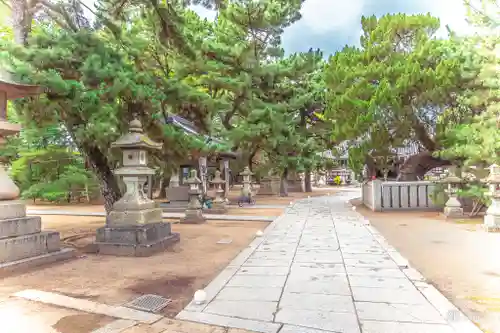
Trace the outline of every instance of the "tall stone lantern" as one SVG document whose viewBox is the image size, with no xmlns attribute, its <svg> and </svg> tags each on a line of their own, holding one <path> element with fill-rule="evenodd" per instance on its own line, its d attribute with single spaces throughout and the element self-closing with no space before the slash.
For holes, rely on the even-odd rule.
<svg viewBox="0 0 500 333">
<path fill-rule="evenodd" d="M 4 273 L 70 258 L 77 254 L 73 249 L 60 247 L 60 233 L 53 231 L 42 231 L 40 216 L 26 216 L 26 207 L 24 201 L 18 199 L 20 193 L 19 189 L 9 176 L 0 162 L 0 273 Z M 7 122 L 7 100 L 35 96 L 43 93 L 43 89 L 38 86 L 21 84 L 13 81 L 7 73 L 0 70 L 0 145 L 4 142 L 6 137 L 21 132 L 21 126 Z"/>
<path fill-rule="evenodd" d="M 494 164 L 490 166 L 490 175 L 482 181 L 489 185 L 489 195 L 491 199 L 491 203 L 489 207 L 486 212 L 484 219 L 484 226 L 487 231 L 500 231 L 500 166 Z"/>
<path fill-rule="evenodd" d="M 190 224 L 200 224 L 206 222 L 205 218 L 202 211 L 202 205 L 200 201 L 200 196 L 202 193 L 200 186 L 203 182 L 198 178 L 197 171 L 198 170 L 192 169 L 186 182 L 189 186 L 189 192 L 188 190 L 189 199 L 187 208 L 185 213 L 185 217 L 181 219 L 181 223 Z"/>
<path fill-rule="evenodd" d="M 214 177 L 211 182 L 215 187 L 215 197 L 213 203 L 212 209 L 211 210 L 213 213 L 222 214 L 226 213 L 227 211 L 225 196 L 225 191 L 226 190 L 222 189 L 222 185 L 225 184 L 225 179 L 224 181 L 221 177 L 221 173 L 218 169 L 217 171 L 216 169 Z"/>
<path fill-rule="evenodd" d="M 453 174 L 448 173 L 448 175 L 439 182 L 447 185 L 447 190 L 445 190 L 449 197 L 449 198 L 445 205 L 444 209 L 444 213 L 445 217 L 450 218 L 458 218 L 463 217 L 463 207 L 458 199 L 456 194 L 458 190 L 458 185 L 464 182 L 462 179 Z"/>
<path fill-rule="evenodd" d="M 243 186 L 241 192 L 241 197 L 244 198 L 250 198 L 252 194 L 251 183 L 251 177 L 253 174 L 248 166 L 246 166 L 243 171 L 239 174 L 244 177 L 243 178 Z"/>
<path fill-rule="evenodd" d="M 122 198 L 115 203 L 112 210 L 108 215 L 106 225 L 96 231 L 96 245 L 99 253 L 121 256 L 148 256 L 163 249 L 179 240 L 179 234 L 171 232 L 171 224 L 162 221 L 162 210 L 157 203 L 148 198 L 144 190 L 144 184 L 149 176 L 153 175 L 155 171 L 148 167 L 147 150 L 160 150 L 163 144 L 154 142 L 143 133 L 142 124 L 136 119 L 129 123 L 129 131 L 110 146 L 122 150 L 122 162 L 123 166 L 114 171 L 116 175 L 121 176 L 126 186 L 126 191 Z"/>
</svg>

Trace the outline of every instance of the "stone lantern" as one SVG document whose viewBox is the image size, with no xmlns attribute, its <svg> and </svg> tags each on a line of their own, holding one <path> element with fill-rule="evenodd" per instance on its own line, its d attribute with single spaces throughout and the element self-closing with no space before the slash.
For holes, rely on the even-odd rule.
<svg viewBox="0 0 500 333">
<path fill-rule="evenodd" d="M 70 258 L 77 254 L 74 249 L 60 247 L 60 233 L 53 231 L 41 231 L 41 218 L 37 216 L 26 216 L 26 207 L 23 200 L 18 200 L 20 193 L 19 189 L 9 176 L 1 164 L 0 166 L 0 273 L 4 273 Z M 44 91 L 38 86 L 21 84 L 12 81 L 7 73 L 0 71 L 0 144 L 4 142 L 6 137 L 21 132 L 21 126 L 7 122 L 7 100 L 39 95 Z"/>
<path fill-rule="evenodd" d="M 211 182 L 215 187 L 215 197 L 213 203 L 213 205 L 211 211 L 218 214 L 223 214 L 227 212 L 226 201 L 224 196 L 225 192 L 222 188 L 222 184 L 225 184 L 225 179 L 224 181 L 221 177 L 221 173 L 218 169 L 217 171 L 216 169 L 214 178 Z"/>
<path fill-rule="evenodd" d="M 445 190 L 449 197 L 449 198 L 445 205 L 444 212 L 445 217 L 450 218 L 458 218 L 463 216 L 463 209 L 461 204 L 456 195 L 458 188 L 457 188 L 459 184 L 463 183 L 462 179 L 453 174 L 448 173 L 448 175 L 439 182 L 447 185 L 447 190 Z"/>
<path fill-rule="evenodd" d="M 482 181 L 489 185 L 489 195 L 491 199 L 491 203 L 489 207 L 486 212 L 484 219 L 484 226 L 487 231 L 500 231 L 500 166 L 494 164 L 489 167 L 490 173 L 488 177 Z"/>
<path fill-rule="evenodd" d="M 206 220 L 202 212 L 202 205 L 200 202 L 200 196 L 202 192 L 199 185 L 203 182 L 198 178 L 197 174 L 197 170 L 192 169 L 186 182 L 189 186 L 189 192 L 188 190 L 189 200 L 188 205 L 185 213 L 185 217 L 181 219 L 181 223 L 190 224 L 200 224 L 206 222 Z"/>
<path fill-rule="evenodd" d="M 244 198 L 250 198 L 252 194 L 251 183 L 251 177 L 253 174 L 248 166 L 246 166 L 243 171 L 239 174 L 244 177 L 243 178 L 243 186 L 241 192 L 241 197 Z"/>
<path fill-rule="evenodd" d="M 162 221 L 162 210 L 157 203 L 150 199 L 144 191 L 144 184 L 149 176 L 153 175 L 156 171 L 148 167 L 147 150 L 160 150 L 163 144 L 154 142 L 143 133 L 142 124 L 136 119 L 129 123 L 129 131 L 110 146 L 118 149 L 122 151 L 122 162 L 123 166 L 115 170 L 115 174 L 122 177 L 126 190 L 122 198 L 115 203 L 112 210 L 107 217 L 106 226 L 98 229 L 96 236 L 96 245 L 99 253 L 124 256 L 149 256 L 155 252 L 163 250 L 169 245 L 179 240 L 179 234 L 171 233 L 171 224 Z"/>
</svg>

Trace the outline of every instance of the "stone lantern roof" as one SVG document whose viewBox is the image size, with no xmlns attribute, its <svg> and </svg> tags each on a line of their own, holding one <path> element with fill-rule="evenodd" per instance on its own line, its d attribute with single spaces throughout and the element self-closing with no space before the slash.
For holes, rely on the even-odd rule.
<svg viewBox="0 0 500 333">
<path fill-rule="evenodd" d="M 114 142 L 111 145 L 112 148 L 131 149 L 147 149 L 158 150 L 162 148 L 162 143 L 158 143 L 151 140 L 148 136 L 143 133 L 142 125 L 140 121 L 135 119 L 130 122 L 129 127 L 129 131 Z"/>
</svg>

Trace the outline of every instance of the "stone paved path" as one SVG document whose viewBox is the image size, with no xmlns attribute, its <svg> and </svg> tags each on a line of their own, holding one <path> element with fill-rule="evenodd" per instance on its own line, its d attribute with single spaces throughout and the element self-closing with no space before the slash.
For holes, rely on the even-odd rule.
<svg viewBox="0 0 500 333">
<path fill-rule="evenodd" d="M 474 333 L 481 331 L 473 324 L 415 270 L 408 266 L 408 262 L 397 253 L 370 224 L 347 204 L 346 200 L 359 195 L 359 188 L 334 196 L 306 199 L 298 202 L 268 227 L 263 237 L 257 238 L 205 289 L 208 297 L 207 302 L 202 305 L 191 303 L 178 315 L 176 319 L 237 328 L 266 333 L 325 333 L 332 332 L 355 333 Z"/>
</svg>

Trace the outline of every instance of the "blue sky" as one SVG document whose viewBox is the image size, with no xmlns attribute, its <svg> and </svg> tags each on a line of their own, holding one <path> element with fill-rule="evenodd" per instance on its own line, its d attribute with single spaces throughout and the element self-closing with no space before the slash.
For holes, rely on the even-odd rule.
<svg viewBox="0 0 500 333">
<path fill-rule="evenodd" d="M 467 33 L 468 26 L 465 20 L 466 11 L 462 0 L 306 0 L 302 10 L 302 19 L 286 30 L 283 37 L 283 44 L 287 53 L 294 52 L 306 51 L 310 48 L 320 48 L 327 55 L 339 50 L 345 45 L 359 45 L 359 39 L 361 32 L 360 17 L 374 15 L 379 16 L 389 13 L 405 13 L 410 14 L 429 13 L 441 19 L 442 26 L 441 35 L 447 33 L 443 26 L 448 25 L 460 34 Z M 202 16 L 212 18 L 214 14 L 203 8 L 197 7 L 196 11 Z"/>
</svg>

